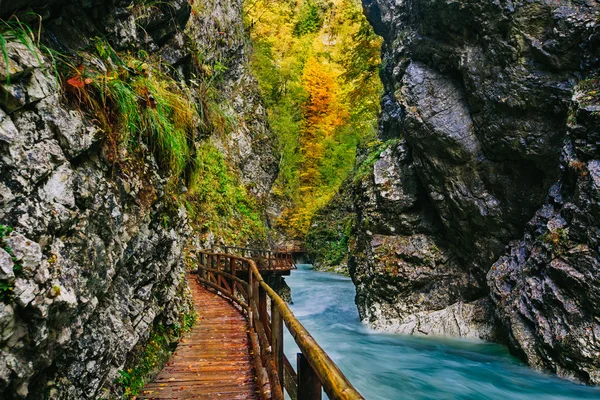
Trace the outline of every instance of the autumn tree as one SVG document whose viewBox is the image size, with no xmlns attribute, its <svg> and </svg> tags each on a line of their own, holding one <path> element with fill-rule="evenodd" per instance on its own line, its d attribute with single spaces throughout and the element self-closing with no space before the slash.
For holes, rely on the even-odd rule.
<svg viewBox="0 0 600 400">
<path fill-rule="evenodd" d="M 279 174 L 273 191 L 285 208 L 279 224 L 290 236 L 302 238 L 309 226 L 313 215 L 333 197 L 342 182 L 352 171 L 358 144 L 374 137 L 381 87 L 378 77 L 380 40 L 374 33 L 363 15 L 360 0 L 300 0 L 292 2 L 285 0 L 247 0 L 245 4 L 246 18 L 254 49 L 251 64 L 266 102 L 271 126 L 277 135 L 281 157 Z"/>
</svg>

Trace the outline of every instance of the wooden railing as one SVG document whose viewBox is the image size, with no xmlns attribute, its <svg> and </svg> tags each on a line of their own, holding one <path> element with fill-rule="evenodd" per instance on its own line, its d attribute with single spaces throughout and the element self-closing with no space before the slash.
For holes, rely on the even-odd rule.
<svg viewBox="0 0 600 400">
<path fill-rule="evenodd" d="M 218 246 L 213 247 L 212 252 L 230 254 L 239 256 L 253 260 L 256 264 L 258 269 L 262 271 L 288 271 L 296 268 L 292 253 L 288 252 L 251 248 L 228 246 Z"/>
<path fill-rule="evenodd" d="M 256 370 L 258 390 L 262 399 L 283 400 L 285 390 L 292 400 L 319 400 L 323 389 L 330 399 L 364 399 L 309 333 L 295 317 L 288 306 L 270 286 L 266 284 L 253 260 L 235 255 L 201 251 L 197 253 L 198 267 L 198 278 L 201 283 L 215 290 L 239 305 L 244 312 L 248 320 L 251 348 Z M 283 332 L 285 325 L 301 351 L 297 356 L 297 370 L 294 369 L 284 353 Z"/>
</svg>

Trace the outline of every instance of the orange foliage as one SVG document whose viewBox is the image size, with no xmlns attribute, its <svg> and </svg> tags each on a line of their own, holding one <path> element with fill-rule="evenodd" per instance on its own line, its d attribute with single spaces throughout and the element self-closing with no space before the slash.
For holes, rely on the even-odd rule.
<svg viewBox="0 0 600 400">
<path fill-rule="evenodd" d="M 320 178 L 319 166 L 324 156 L 324 140 L 333 135 L 336 129 L 344 124 L 348 116 L 348 112 L 338 99 L 338 93 L 339 89 L 335 74 L 327 65 L 319 62 L 316 58 L 311 56 L 306 62 L 302 77 L 302 85 L 308 95 L 304 108 L 305 121 L 300 140 L 303 159 L 300 172 L 300 179 L 302 184 L 301 191 L 310 193 L 313 188 L 318 185 Z"/>
</svg>

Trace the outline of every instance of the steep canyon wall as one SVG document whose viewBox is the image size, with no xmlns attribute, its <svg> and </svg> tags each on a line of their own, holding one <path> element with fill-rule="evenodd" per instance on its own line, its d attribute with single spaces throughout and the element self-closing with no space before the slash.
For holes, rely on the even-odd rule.
<svg viewBox="0 0 600 400">
<path fill-rule="evenodd" d="M 115 381 L 156 328 L 180 330 L 183 316 L 189 311 L 184 260 L 187 247 L 195 243 L 186 208 L 172 199 L 186 193 L 186 172 L 175 179 L 150 143 L 141 135 L 135 151 L 121 148 L 115 153 L 108 130 L 104 130 L 97 114 L 86 112 L 86 98 L 77 98 L 92 81 L 83 82 L 76 72 L 91 69 L 102 75 L 114 68 L 114 76 L 149 74 L 145 67 L 113 66 L 114 56 L 98 57 L 106 49 L 135 57 L 157 60 L 165 74 L 164 82 L 177 82 L 199 105 L 206 94 L 195 83 L 205 64 L 205 78 L 220 69 L 211 89 L 227 101 L 224 112 L 236 120 L 231 131 L 217 136 L 200 123 L 186 137 L 190 149 L 202 141 L 212 141 L 237 169 L 244 183 L 254 182 L 250 190 L 258 197 L 267 195 L 277 172 L 273 143 L 255 81 L 247 69 L 248 44 L 244 33 L 240 1 L 216 1 L 197 4 L 183 0 L 160 2 L 80 1 L 18 1 L 1 3 L 1 14 L 17 32 L 28 23 L 34 33 L 24 40 L 3 27 L 0 31 L 6 41 L 7 63 L 0 61 L 0 260 L 0 283 L 3 293 L 0 303 L 0 398 L 24 398 L 89 399 L 121 397 Z M 76 80 L 64 83 L 69 76 L 56 78 L 52 62 L 72 64 Z M 146 91 L 146 96 L 135 101 L 149 108 L 161 107 Z"/>
<path fill-rule="evenodd" d="M 381 75 L 385 88 L 378 136 L 384 143 L 352 183 L 354 226 L 349 242 L 349 270 L 358 290 L 356 300 L 362 319 L 375 328 L 404 333 L 450 335 L 508 341 L 511 348 L 531 365 L 591 383 L 600 383 L 599 310 L 598 296 L 600 264 L 599 154 L 600 113 L 598 72 L 600 51 L 600 4 L 595 1 L 533 1 L 363 0 L 364 9 L 377 34 L 384 38 Z"/>
</svg>

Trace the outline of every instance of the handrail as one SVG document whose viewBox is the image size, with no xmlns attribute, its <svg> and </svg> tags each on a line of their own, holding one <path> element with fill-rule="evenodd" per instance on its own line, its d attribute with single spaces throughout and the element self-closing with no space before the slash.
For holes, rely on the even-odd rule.
<svg viewBox="0 0 600 400">
<path fill-rule="evenodd" d="M 296 318 L 285 302 L 263 279 L 255 262 L 247 258 L 228 254 L 199 251 L 197 255 L 198 265 L 198 280 L 239 305 L 243 310 L 248 321 L 250 341 L 257 374 L 258 391 L 262 399 L 270 399 L 283 400 L 283 389 L 287 391 L 292 400 L 321 400 L 321 388 L 331 399 L 357 400 L 363 398 L 311 335 Z M 283 325 L 285 325 L 301 351 L 297 357 L 297 370 L 295 371 L 283 351 Z M 247 281 L 239 277 L 239 273 L 247 274 Z M 270 313 L 268 309 L 267 298 L 270 303 Z"/>
<path fill-rule="evenodd" d="M 268 271 L 268 270 L 281 271 L 288 271 L 296 268 L 292 253 L 286 251 L 282 251 L 262 249 L 242 247 L 231 246 L 215 245 L 211 251 L 216 254 L 218 252 L 214 249 L 220 249 L 222 253 L 229 254 L 237 253 L 242 257 L 251 259 L 259 263 L 259 270 Z"/>
</svg>

